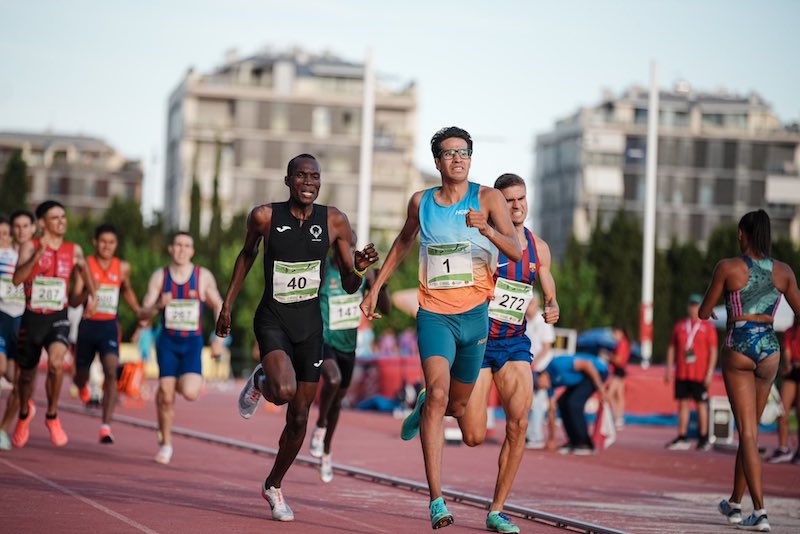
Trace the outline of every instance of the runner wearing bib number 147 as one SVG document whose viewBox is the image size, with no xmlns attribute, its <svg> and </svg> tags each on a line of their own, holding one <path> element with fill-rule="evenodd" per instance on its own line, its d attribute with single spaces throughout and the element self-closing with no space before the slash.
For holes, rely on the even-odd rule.
<svg viewBox="0 0 800 534">
<path fill-rule="evenodd" d="M 358 326 L 362 317 L 359 306 L 365 292 L 370 290 L 375 279 L 374 271 L 368 271 L 358 291 L 351 295 L 344 291 L 337 265 L 328 258 L 327 263 L 326 275 L 320 290 L 321 315 L 323 322 L 323 362 L 321 366 L 321 372 L 323 383 L 320 397 L 318 419 L 310 441 L 310 455 L 320 459 L 320 476 L 323 482 L 330 482 L 333 477 L 331 449 L 333 435 L 337 427 L 342 401 L 350 385 L 355 365 Z M 383 286 L 378 297 L 378 309 L 383 313 L 390 313 L 391 303 L 387 289 Z"/>
<path fill-rule="evenodd" d="M 118 244 L 118 233 L 112 224 L 103 224 L 96 228 L 93 243 L 96 255 L 87 258 L 88 267 L 96 285 L 97 299 L 96 312 L 91 315 L 85 314 L 78 328 L 76 359 L 76 371 L 74 382 L 81 394 L 81 400 L 85 402 L 89 401 L 88 381 L 90 367 L 97 353 L 100 357 L 104 374 L 102 411 L 102 421 L 99 438 L 100 443 L 110 444 L 114 442 L 110 426 L 117 397 L 117 372 L 119 357 L 120 330 L 118 320 L 118 307 L 120 295 L 137 316 L 140 311 L 138 300 L 130 284 L 130 264 L 115 257 Z M 83 305 L 87 298 L 81 279 L 76 282 L 73 292 L 79 295 L 78 299 Z M 73 298 L 73 304 L 78 303 Z"/>
<path fill-rule="evenodd" d="M 513 261 L 501 254 L 495 274 L 495 293 L 489 305 L 490 330 L 481 370 L 467 407 L 462 426 L 463 440 L 468 446 L 476 446 L 484 441 L 487 430 L 487 411 L 492 384 L 496 385 L 501 405 L 505 413 L 505 436 L 500 453 L 499 467 L 493 499 L 486 521 L 487 528 L 499 532 L 519 532 L 519 528 L 503 513 L 503 508 L 524 454 L 529 412 L 533 399 L 531 342 L 526 333 L 526 319 L 525 314 L 533 294 L 533 283 L 537 277 L 544 296 L 543 316 L 547 324 L 557 323 L 559 316 L 555 284 L 550 271 L 550 254 L 548 244 L 523 227 L 528 213 L 525 181 L 516 174 L 504 174 L 497 178 L 494 187 L 502 193 L 507 203 L 522 253 L 521 261 Z"/>
<path fill-rule="evenodd" d="M 254 318 L 254 328 L 262 361 L 252 373 L 239 397 L 239 410 L 242 417 L 251 418 L 262 396 L 276 405 L 288 404 L 286 420 L 274 464 L 261 489 L 262 495 L 269 503 L 274 521 L 293 521 L 294 514 L 283 498 L 281 482 L 300 450 L 306 431 L 309 410 L 315 395 L 323 359 L 322 320 L 318 295 L 328 249 L 333 248 L 343 288 L 348 295 L 357 292 L 367 268 L 379 258 L 371 244 L 354 253 L 354 236 L 347 217 L 335 207 L 315 204 L 320 189 L 321 175 L 319 163 L 310 154 L 302 154 L 289 161 L 285 183 L 289 190 L 289 201 L 256 206 L 249 214 L 244 244 L 235 264 L 230 285 L 216 327 L 217 336 L 225 337 L 230 333 L 231 309 L 246 276 L 258 255 L 260 242 L 264 241 L 265 291 Z"/>
<path fill-rule="evenodd" d="M 47 388 L 48 405 L 45 423 L 50 433 L 51 444 L 58 447 L 65 446 L 69 440 L 57 416 L 57 410 L 63 377 L 63 367 L 64 357 L 70 344 L 69 337 L 70 324 L 67 315 L 69 287 L 73 275 L 81 275 L 91 297 L 95 296 L 94 283 L 88 271 L 82 249 L 79 245 L 64 241 L 67 225 L 66 211 L 60 203 L 48 199 L 36 208 L 36 216 L 43 236 L 20 246 L 18 263 L 13 278 L 14 285 L 24 282 L 26 305 L 20 328 L 19 343 L 19 418 L 11 440 L 15 447 L 23 447 L 28 441 L 33 410 L 29 406 L 42 347 L 46 349 L 48 356 L 48 371 Z M 86 308 L 87 313 L 93 313 L 95 304 L 91 303 Z"/>
<path fill-rule="evenodd" d="M 146 295 L 143 300 L 140 318 L 149 319 L 161 310 L 162 329 L 156 341 L 157 360 L 159 367 L 159 384 L 156 400 L 159 432 L 158 439 L 160 447 L 155 459 L 157 463 L 168 464 L 171 460 L 173 452 L 171 429 L 173 421 L 176 392 L 181 394 L 185 400 L 193 401 L 198 398 L 203 383 L 201 363 L 201 355 L 203 346 L 202 313 L 205 304 L 212 307 L 216 319 L 223 303 L 214 276 L 208 269 L 194 265 L 192 261 L 195 250 L 192 236 L 185 232 L 176 232 L 168 249 L 172 261 L 169 266 L 155 271 L 150 278 Z M 222 340 L 217 339 L 218 346 L 216 351 L 222 351 Z"/>
<path fill-rule="evenodd" d="M 521 259 L 521 249 L 503 196 L 499 191 L 468 181 L 473 146 L 469 132 L 455 126 L 439 130 L 430 141 L 434 162 L 441 175 L 442 186 L 414 193 L 409 202 L 406 221 L 392 247 L 376 280 L 375 287 L 382 287 L 405 257 L 420 232 L 420 282 L 418 296 L 420 308 L 417 314 L 418 341 L 426 388 L 420 392 L 415 409 L 404 422 L 401 437 L 408 440 L 420 432 L 431 501 L 429 507 L 432 528 L 437 529 L 454 523 L 442 497 L 441 470 L 444 416 L 451 415 L 462 425 L 467 403 L 480 370 L 488 333 L 487 301 L 494 291 L 493 276 L 499 250 L 513 261 Z M 376 312 L 377 293 L 373 291 L 362 302 L 361 309 L 369 319 L 380 318 Z"/>
</svg>

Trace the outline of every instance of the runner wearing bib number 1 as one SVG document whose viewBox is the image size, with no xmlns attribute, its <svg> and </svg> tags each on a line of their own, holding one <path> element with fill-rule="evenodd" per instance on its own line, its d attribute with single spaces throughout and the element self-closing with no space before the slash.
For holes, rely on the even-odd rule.
<svg viewBox="0 0 800 534">
<path fill-rule="evenodd" d="M 262 396 L 276 405 L 288 404 L 286 420 L 275 462 L 261 489 L 262 495 L 269 503 L 274 521 L 293 521 L 294 515 L 282 496 L 281 482 L 300 450 L 306 431 L 309 410 L 315 395 L 323 359 L 322 320 L 318 295 L 328 249 L 333 248 L 345 292 L 351 294 L 357 291 L 367 268 L 379 258 L 371 244 L 354 253 L 354 236 L 347 217 L 335 207 L 315 204 L 320 188 L 320 165 L 312 155 L 302 154 L 289 161 L 285 183 L 289 190 L 289 201 L 256 206 L 249 214 L 244 244 L 235 264 L 230 285 L 217 323 L 216 332 L 221 339 L 230 333 L 231 309 L 246 276 L 257 257 L 260 243 L 264 241 L 265 291 L 254 318 L 254 328 L 262 361 L 252 373 L 239 397 L 240 416 L 251 418 Z"/>
<path fill-rule="evenodd" d="M 520 260 L 521 250 L 503 196 L 499 191 L 468 181 L 473 142 L 468 132 L 455 126 L 439 130 L 430 141 L 434 162 L 441 175 L 442 185 L 416 193 L 411 197 L 404 226 L 394 243 L 376 279 L 375 287 L 382 287 L 405 257 L 420 232 L 420 282 L 418 296 L 420 308 L 417 314 L 418 343 L 426 386 L 420 393 L 415 409 L 404 422 L 401 437 L 410 439 L 420 432 L 431 501 L 429 507 L 432 527 L 436 529 L 452 524 L 453 519 L 442 498 L 441 473 L 444 415 L 452 415 L 462 426 L 467 404 L 480 370 L 488 335 L 487 301 L 494 291 L 493 275 L 499 250 L 513 261 Z M 380 318 L 376 312 L 377 292 L 369 292 L 360 308 L 369 319 Z"/>
<path fill-rule="evenodd" d="M 110 444 L 114 442 L 110 426 L 117 397 L 117 372 L 119 357 L 120 330 L 118 320 L 118 306 L 121 295 L 136 315 L 140 313 L 140 309 L 137 297 L 130 284 L 130 264 L 115 257 L 118 244 L 118 232 L 112 224 L 103 224 L 96 228 L 93 243 L 96 254 L 87 258 L 88 267 L 95 282 L 97 294 L 96 312 L 91 315 L 85 314 L 79 325 L 77 343 L 75 384 L 82 393 L 81 400 L 88 401 L 88 391 L 89 371 L 96 354 L 100 356 L 104 374 L 102 412 L 102 421 L 99 438 L 100 443 Z M 81 280 L 75 283 L 74 292 L 80 295 L 81 303 L 85 303 L 86 297 Z"/>
<path fill-rule="evenodd" d="M 95 295 L 94 283 L 88 271 L 82 249 L 79 245 L 63 241 L 67 226 L 66 210 L 59 202 L 48 200 L 39 205 L 36 210 L 37 221 L 42 231 L 42 237 L 21 245 L 18 262 L 13 278 L 14 285 L 24 282 L 26 305 L 20 328 L 19 343 L 19 418 L 11 440 L 14 447 L 23 447 L 28 441 L 32 416 L 29 404 L 32 395 L 36 372 L 42 349 L 46 349 L 48 357 L 48 377 L 46 387 L 48 402 L 46 421 L 52 445 L 59 447 L 66 445 L 69 440 L 57 416 L 57 410 L 63 377 L 63 367 L 64 357 L 70 344 L 69 337 L 70 324 L 67 315 L 68 294 L 70 282 L 74 274 L 81 275 L 90 297 Z M 92 313 L 94 308 L 91 303 L 87 308 L 87 313 Z"/>
<path fill-rule="evenodd" d="M 173 455 L 172 430 L 176 392 L 189 401 L 197 400 L 203 383 L 201 357 L 203 347 L 202 312 L 206 305 L 212 307 L 216 319 L 223 303 L 214 276 L 208 269 L 194 265 L 192 261 L 195 251 L 192 236 L 185 232 L 176 232 L 168 249 L 172 262 L 168 267 L 157 270 L 151 275 L 139 319 L 149 319 L 161 310 L 162 329 L 156 340 L 156 349 L 159 368 L 159 384 L 156 400 L 159 449 L 154 461 L 163 464 L 169 464 Z M 216 339 L 219 346 L 212 350 L 222 351 L 222 340 Z"/>
<path fill-rule="evenodd" d="M 335 263 L 328 257 L 326 273 L 320 292 L 320 301 L 323 324 L 323 362 L 321 366 L 321 374 L 323 381 L 320 397 L 318 419 L 310 441 L 310 455 L 320 459 L 320 476 L 323 482 L 330 482 L 333 477 L 331 449 L 333 435 L 337 427 L 342 401 L 351 383 L 356 358 L 357 330 L 362 316 L 359 307 L 365 291 L 370 290 L 374 281 L 374 271 L 368 271 L 358 291 L 351 295 L 342 288 L 340 273 Z M 391 303 L 385 285 L 380 290 L 378 306 L 381 313 L 390 313 Z"/>
<path fill-rule="evenodd" d="M 548 245 L 523 226 L 528 213 L 525 181 L 516 174 L 502 174 L 493 185 L 502 193 L 507 203 L 513 225 L 522 250 L 522 259 L 514 262 L 501 253 L 495 273 L 495 293 L 489 305 L 490 329 L 481 369 L 463 419 L 462 430 L 464 443 L 475 447 L 484 441 L 487 430 L 487 411 L 493 383 L 495 385 L 504 411 L 506 424 L 493 500 L 486 519 L 486 528 L 499 532 L 520 532 L 502 511 L 524 453 L 529 411 L 533 400 L 531 342 L 526 333 L 526 311 L 533 295 L 533 284 L 537 276 L 544 295 L 543 315 L 546 323 L 553 324 L 560 318 L 555 285 L 550 270 L 550 254 Z"/>
</svg>

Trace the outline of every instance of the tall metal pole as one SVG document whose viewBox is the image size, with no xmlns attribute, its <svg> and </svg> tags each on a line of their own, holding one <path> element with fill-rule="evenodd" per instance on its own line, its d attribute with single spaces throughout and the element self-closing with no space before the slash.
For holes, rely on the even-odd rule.
<svg viewBox="0 0 800 534">
<path fill-rule="evenodd" d="M 368 49 L 364 67 L 362 116 L 361 135 L 361 147 L 359 165 L 359 178 L 357 222 L 358 245 L 359 249 L 370 242 L 371 190 L 374 134 L 375 96 L 375 78 L 372 54 L 372 50 Z"/>
<path fill-rule="evenodd" d="M 653 297 L 655 245 L 656 199 L 657 179 L 656 181 L 657 162 L 659 103 L 659 96 L 657 84 L 657 67 L 655 61 L 651 61 L 650 88 L 648 110 L 648 125 L 646 159 L 646 188 L 644 210 L 644 235 L 643 256 L 642 297 L 640 315 L 640 335 L 642 362 L 644 368 L 649 367 L 652 352 L 653 330 Z"/>
</svg>

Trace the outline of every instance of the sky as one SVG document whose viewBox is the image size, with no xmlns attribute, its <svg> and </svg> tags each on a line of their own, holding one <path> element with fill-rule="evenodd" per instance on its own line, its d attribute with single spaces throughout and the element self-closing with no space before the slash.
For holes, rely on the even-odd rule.
<svg viewBox="0 0 800 534">
<path fill-rule="evenodd" d="M 277 50 L 300 47 L 312 52 L 330 50 L 346 60 L 361 61 L 371 48 L 378 75 L 416 82 L 418 91 L 416 162 L 422 171 L 435 172 L 429 145 L 430 136 L 442 126 L 456 125 L 467 129 L 475 139 L 471 178 L 487 185 L 505 171 L 532 178 L 534 135 L 549 130 L 555 121 L 584 106 L 598 104 L 604 89 L 619 94 L 632 84 L 647 85 L 651 60 L 657 63 L 659 86 L 669 88 L 682 79 L 699 91 L 759 92 L 784 122 L 800 121 L 800 70 L 798 66 L 800 1 L 681 0 L 590 1 L 410 1 L 392 3 L 349 0 L 236 0 L 104 1 L 88 0 L 23 2 L 0 0 L 0 130 L 50 131 L 101 137 L 128 157 L 142 160 L 145 171 L 144 209 L 147 213 L 162 207 L 167 99 L 189 66 L 206 73 L 221 63 L 227 50 L 236 49 L 241 57 L 267 45 Z"/>
</svg>

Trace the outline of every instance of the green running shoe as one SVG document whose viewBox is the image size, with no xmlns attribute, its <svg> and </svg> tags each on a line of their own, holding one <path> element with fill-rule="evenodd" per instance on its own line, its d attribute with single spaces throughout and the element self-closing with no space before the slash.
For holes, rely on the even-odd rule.
<svg viewBox="0 0 800 534">
<path fill-rule="evenodd" d="M 401 430 L 401 438 L 406 441 L 414 438 L 417 434 L 419 432 L 422 406 L 423 406 L 426 394 L 426 389 L 424 388 L 419 392 L 416 403 L 413 411 L 407 416 L 403 422 Z"/>
<path fill-rule="evenodd" d="M 432 528 L 437 529 L 448 526 L 454 523 L 454 519 L 447 509 L 443 498 L 439 497 L 430 503 L 430 512 Z"/>
<path fill-rule="evenodd" d="M 486 528 L 492 531 L 502 533 L 519 533 L 520 531 L 519 527 L 511 522 L 510 518 L 505 514 L 501 512 L 491 512 L 487 515 L 486 522 Z"/>
</svg>

